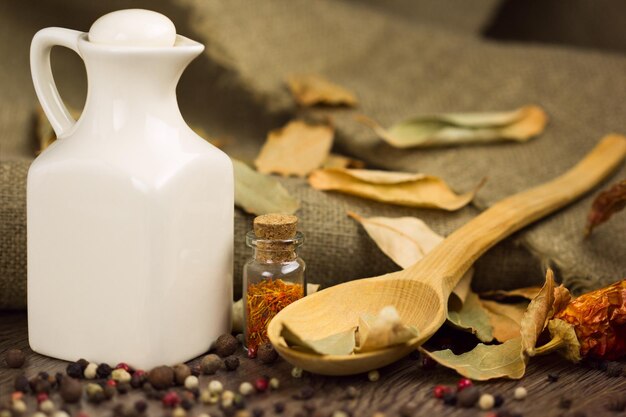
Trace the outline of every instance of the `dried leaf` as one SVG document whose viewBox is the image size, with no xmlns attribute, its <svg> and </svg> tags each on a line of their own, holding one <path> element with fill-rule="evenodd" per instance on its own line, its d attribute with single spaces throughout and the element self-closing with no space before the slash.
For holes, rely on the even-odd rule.
<svg viewBox="0 0 626 417">
<path fill-rule="evenodd" d="M 272 130 L 268 135 L 259 155 L 255 161 L 255 166 L 260 173 L 275 173 L 285 176 L 294 175 L 303 177 L 322 165 L 327 158 L 333 143 L 334 128 L 324 125 L 311 125 L 301 121 L 292 121 L 282 128 Z"/>
<path fill-rule="evenodd" d="M 281 334 L 287 345 L 295 349 L 300 349 L 309 352 L 324 355 L 348 355 L 354 352 L 356 342 L 355 337 L 356 327 L 346 331 L 331 335 L 321 339 L 315 340 L 307 340 L 303 339 L 291 330 L 287 325 L 283 324 Z"/>
<path fill-rule="evenodd" d="M 547 122 L 547 115 L 539 106 L 526 106 L 515 110 L 506 112 L 476 113 L 457 113 L 426 115 L 404 121 L 385 129 L 376 122 L 364 116 L 360 116 L 358 120 L 370 127 L 383 139 L 393 146 L 400 148 L 444 146 L 509 140 L 521 142 L 526 141 L 542 132 Z"/>
<path fill-rule="evenodd" d="M 361 169 L 365 167 L 365 162 L 341 155 L 330 153 L 320 168 L 335 168 L 342 169 L 346 168 Z"/>
<path fill-rule="evenodd" d="M 367 352 L 385 348 L 407 342 L 418 335 L 417 329 L 403 324 L 399 315 L 395 307 L 391 306 L 387 306 L 382 309 L 378 315 L 364 314 L 360 316 L 357 337 L 359 342 L 357 352 Z"/>
<path fill-rule="evenodd" d="M 231 313 L 232 321 L 232 332 L 243 332 L 244 330 L 243 326 L 244 320 L 244 311 L 243 298 L 233 302 L 232 309 L 232 315 Z M 318 284 L 307 283 L 307 290 L 306 294 L 309 295 L 315 293 L 319 289 L 320 285 Z"/>
<path fill-rule="evenodd" d="M 492 329 L 493 337 L 500 342 L 505 342 L 505 341 L 520 337 L 520 324 L 529 302 L 524 302 L 512 304 L 507 304 L 489 300 L 481 300 L 481 304 L 488 314 Z"/>
<path fill-rule="evenodd" d="M 612 215 L 622 210 L 626 207 L 626 180 L 622 180 L 614 185 L 609 189 L 602 192 L 595 198 L 587 218 L 587 223 L 585 229 L 585 236 L 589 236 L 596 227 L 610 219 Z"/>
<path fill-rule="evenodd" d="M 575 327 L 571 324 L 559 319 L 554 319 L 549 321 L 548 328 L 553 341 L 557 340 L 560 345 L 559 349 L 559 353 L 569 360 L 575 363 L 579 362 L 582 359 L 581 354 L 581 346 L 575 331 Z M 546 348 L 545 344 L 542 348 Z"/>
<path fill-rule="evenodd" d="M 482 183 L 473 191 L 459 195 L 453 192 L 443 180 L 438 177 L 421 174 L 367 170 L 335 169 L 320 169 L 312 172 L 309 178 L 309 182 L 312 187 L 319 190 L 331 190 L 359 196 L 365 198 L 385 203 L 414 207 L 436 208 L 451 211 L 458 210 L 469 203 Z"/>
<path fill-rule="evenodd" d="M 551 318 L 561 311 L 566 308 L 569 303 L 571 299 L 571 295 L 568 289 L 562 285 L 560 285 L 554 289 L 554 298 L 553 305 L 548 315 L 548 318 Z"/>
<path fill-rule="evenodd" d="M 439 351 L 429 352 L 422 348 L 422 351 L 442 365 L 453 369 L 463 376 L 474 380 L 481 381 L 497 378 L 508 377 L 506 378 L 517 379 L 522 378 L 525 372 L 525 363 L 521 358 L 520 352 L 521 348 L 521 340 L 519 337 L 508 341 L 499 345 L 491 345 L 479 344 L 472 350 L 460 355 L 455 355 L 450 349 Z"/>
<path fill-rule="evenodd" d="M 461 328 L 470 330 L 481 342 L 489 342 L 493 340 L 493 330 L 488 313 L 483 307 L 477 294 L 473 292 L 469 292 L 463 303 L 461 308 L 457 311 L 453 310 L 448 310 L 448 320 L 456 326 Z"/>
<path fill-rule="evenodd" d="M 333 83 L 318 75 L 312 74 L 295 74 L 288 77 L 287 84 L 294 98 L 299 105 L 307 107 L 313 106 L 317 104 L 322 104 L 336 106 L 343 105 L 353 107 L 357 105 L 357 100 L 354 94 L 345 88 Z"/>
<path fill-rule="evenodd" d="M 257 215 L 272 213 L 277 213 L 292 214 L 298 210 L 300 203 L 296 198 L 292 197 L 289 193 L 275 178 L 256 172 L 244 163 L 240 161 L 233 159 L 234 174 L 235 180 L 235 204 L 246 212 Z"/>
<path fill-rule="evenodd" d="M 545 328 L 548 320 L 550 311 L 553 309 L 554 301 L 554 276 L 552 270 L 548 269 L 545 283 L 538 295 L 532 299 L 520 324 L 521 328 L 520 331 L 522 339 L 522 352 L 526 355 L 533 357 L 537 339 Z"/>
<path fill-rule="evenodd" d="M 509 290 L 494 290 L 480 293 L 481 298 L 485 298 L 499 300 L 504 300 L 510 298 L 514 298 L 519 297 L 524 298 L 530 300 L 534 298 L 540 291 L 542 287 L 527 287 L 523 288 Z"/>
<path fill-rule="evenodd" d="M 427 253 L 442 241 L 443 237 L 433 231 L 420 219 L 413 217 L 405 217 L 395 218 L 377 217 L 365 218 L 353 212 L 348 212 L 349 216 L 360 222 L 368 234 L 381 250 L 397 264 L 405 269 L 417 262 Z M 477 302 L 479 298 L 471 292 L 470 287 L 473 271 L 469 270 L 460 281 L 454 289 L 448 305 L 448 320 L 458 328 L 471 331 L 483 341 L 488 341 L 492 340 L 489 322 L 487 314 Z M 464 303 L 467 297 L 472 297 L 470 304 L 464 307 Z"/>
</svg>

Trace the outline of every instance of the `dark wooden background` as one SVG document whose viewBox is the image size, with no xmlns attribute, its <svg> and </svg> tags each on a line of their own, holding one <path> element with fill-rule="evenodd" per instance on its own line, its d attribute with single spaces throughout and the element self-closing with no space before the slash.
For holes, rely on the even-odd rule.
<svg viewBox="0 0 626 417">
<path fill-rule="evenodd" d="M 366 375 L 347 377 L 323 377 L 306 373 L 299 379 L 291 377 L 291 366 L 282 359 L 271 365 L 263 365 L 259 361 L 247 359 L 242 349 L 238 354 L 242 365 L 234 372 L 220 370 L 217 375 L 200 377 L 200 385 L 203 389 L 211 379 L 219 379 L 227 389 L 236 391 L 243 380 L 253 382 L 259 376 L 279 377 L 282 386 L 277 391 L 255 394 L 248 399 L 248 411 L 257 406 L 266 410 L 265 416 L 277 415 L 272 408 L 275 402 L 285 402 L 284 416 L 306 416 L 303 406 L 304 401 L 294 398 L 307 384 L 316 390 L 310 402 L 316 405 L 315 416 L 331 416 L 335 410 L 349 410 L 353 416 L 368 417 L 381 410 L 386 416 L 399 416 L 401 408 L 412 401 L 418 408 L 409 415 L 422 416 L 486 416 L 487 413 L 476 408 L 464 409 L 446 406 L 432 395 L 433 387 L 438 384 L 455 384 L 459 377 L 452 371 L 439 367 L 433 370 L 422 370 L 420 361 L 408 358 L 380 370 L 381 378 L 376 382 L 369 382 Z M 527 375 L 520 381 L 501 381 L 476 383 L 482 392 L 503 395 L 506 403 L 500 408 L 527 416 L 574 416 L 583 411 L 588 417 L 605 416 L 626 416 L 626 412 L 612 412 L 605 407 L 609 402 L 626 398 L 626 376 L 609 378 L 605 372 L 580 365 L 572 365 L 554 355 L 537 359 L 530 364 Z M 67 362 L 56 360 L 33 353 L 28 346 L 26 314 L 21 312 L 0 312 L 0 404 L 7 403 L 13 390 L 13 378 L 23 372 L 30 377 L 41 371 L 64 372 Z M 131 402 L 144 396 L 140 390 L 96 406 L 83 402 L 71 410 L 75 415 L 81 407 L 90 416 L 111 416 L 114 405 L 120 402 Z M 27 352 L 27 362 L 23 369 L 9 369 L 4 362 L 4 352 L 11 348 L 19 348 Z M 207 411 L 212 417 L 222 415 L 217 407 L 198 404 L 187 415 L 191 417 Z M 147 415 L 163 416 L 166 412 L 158 401 L 150 400 Z M 528 389 L 528 397 L 523 401 L 514 401 L 512 392 L 519 385 Z M 347 399 L 346 390 L 351 385 L 360 390 L 356 399 Z M 568 410 L 559 407 L 562 398 L 572 399 L 572 407 Z M 27 416 L 35 412 L 35 400 L 29 395 Z M 547 374 L 559 374 L 558 382 L 548 382 Z M 62 403 L 56 393 L 52 398 L 56 404 Z"/>
</svg>

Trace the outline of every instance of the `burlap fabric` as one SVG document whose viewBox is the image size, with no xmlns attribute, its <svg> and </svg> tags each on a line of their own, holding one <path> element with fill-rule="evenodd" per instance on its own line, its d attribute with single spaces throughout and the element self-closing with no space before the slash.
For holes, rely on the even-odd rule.
<svg viewBox="0 0 626 417">
<path fill-rule="evenodd" d="M 397 151 L 382 143 L 367 129 L 352 121 L 353 111 L 342 110 L 330 112 L 338 129 L 337 148 L 378 167 L 440 174 L 459 190 L 469 189 L 485 174 L 490 178 L 473 206 L 453 214 L 391 207 L 354 198 L 311 190 L 302 180 L 283 180 L 287 187 L 303 201 L 301 229 L 308 239 L 301 252 L 309 267 L 309 280 L 327 284 L 387 272 L 396 268 L 345 213 L 349 209 L 365 215 L 420 216 L 437 231 L 445 235 L 477 214 L 479 210 L 507 195 L 557 175 L 581 157 L 605 132 L 626 132 L 626 123 L 619 111 L 626 97 L 626 57 L 541 46 L 491 43 L 479 38 L 477 32 L 493 11 L 496 1 L 464 2 L 412 2 L 397 0 L 385 6 L 373 1 L 299 1 L 277 0 L 266 2 L 184 0 L 131 2 L 118 0 L 102 5 L 73 0 L 39 3 L 31 1 L 0 3 L 0 51 L 6 59 L 0 60 L 0 228 L 0 307 L 19 308 L 25 306 L 26 254 L 25 231 L 25 175 L 33 150 L 32 111 L 36 103 L 28 69 L 28 45 L 36 29 L 54 25 L 86 30 L 97 16 L 117 8 L 146 7 L 165 12 L 177 23 L 178 32 L 208 44 L 206 53 L 189 67 L 179 85 L 180 108 L 188 121 L 225 140 L 228 153 L 247 160 L 253 158 L 268 129 L 278 126 L 299 112 L 283 85 L 284 76 L 293 72 L 317 72 L 356 91 L 362 103 L 358 110 L 386 124 L 421 112 L 503 110 L 529 103 L 541 103 L 552 117 L 546 133 L 526 145 L 506 144 L 420 151 Z M 590 287 L 622 277 L 626 271 L 624 234 L 626 219 L 618 216 L 586 243 L 580 237 L 590 197 L 522 232 L 490 251 L 479 261 L 474 285 L 480 288 L 522 286 L 540 282 L 544 265 L 553 264 L 567 283 Z M 53 53 L 55 76 L 65 99 L 77 108 L 82 104 L 86 82 L 79 59 L 65 50 Z M 242 236 L 251 226 L 251 217 L 236 212 L 236 279 L 248 253 Z M 325 117 L 329 112 L 314 111 L 302 117 Z M 617 176 L 626 177 L 624 168 Z"/>
</svg>

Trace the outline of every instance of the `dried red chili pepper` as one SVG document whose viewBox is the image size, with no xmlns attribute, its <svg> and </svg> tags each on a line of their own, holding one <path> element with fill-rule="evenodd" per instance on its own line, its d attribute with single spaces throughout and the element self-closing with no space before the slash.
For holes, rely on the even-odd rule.
<svg viewBox="0 0 626 417">
<path fill-rule="evenodd" d="M 607 221 L 612 215 L 626 207 L 626 180 L 622 180 L 614 185 L 609 189 L 600 193 L 595 199 L 589 212 L 585 229 L 585 236 L 589 235 L 595 227 Z"/>
<path fill-rule="evenodd" d="M 548 327 L 552 336 L 551 341 L 535 350 L 535 354 L 543 354 L 558 350 L 570 360 L 576 361 L 586 357 L 592 357 L 610 360 L 618 359 L 626 355 L 626 279 L 606 287 L 582 295 L 572 300 L 550 320 Z"/>
</svg>

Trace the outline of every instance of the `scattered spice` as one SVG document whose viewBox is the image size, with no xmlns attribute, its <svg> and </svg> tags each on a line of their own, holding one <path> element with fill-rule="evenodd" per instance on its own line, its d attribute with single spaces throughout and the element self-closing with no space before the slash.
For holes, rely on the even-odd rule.
<svg viewBox="0 0 626 417">
<path fill-rule="evenodd" d="M 473 386 L 473 382 L 470 379 L 466 378 L 461 378 L 457 383 L 457 391 L 463 391 L 463 390 L 472 386 Z"/>
<path fill-rule="evenodd" d="M 83 374 L 86 379 L 95 379 L 97 375 L 97 370 L 98 366 L 94 363 L 89 363 L 85 368 Z"/>
<path fill-rule="evenodd" d="M 626 398 L 622 396 L 614 396 L 607 401 L 606 405 L 606 409 L 613 412 L 622 412 L 626 410 Z"/>
<path fill-rule="evenodd" d="M 255 384 L 254 384 L 256 391 L 260 392 L 264 392 L 268 389 L 269 385 L 269 381 L 265 378 L 264 377 L 260 377 L 255 380 Z"/>
<path fill-rule="evenodd" d="M 180 397 L 177 392 L 173 391 L 169 391 L 163 396 L 162 400 L 163 406 L 166 407 L 173 408 L 179 405 L 181 401 Z"/>
<path fill-rule="evenodd" d="M 62 380 L 60 387 L 60 394 L 62 399 L 67 403 L 75 403 L 81 400 L 83 390 L 82 385 L 79 380 L 69 377 L 67 377 Z"/>
<path fill-rule="evenodd" d="M 548 382 L 553 383 L 558 381 L 559 379 L 559 375 L 557 374 L 551 373 L 547 375 L 547 378 Z"/>
<path fill-rule="evenodd" d="M 246 345 L 248 348 L 258 352 L 258 347 L 262 344 L 268 342 L 267 335 L 267 327 L 272 318 L 281 310 L 288 305 L 304 296 L 304 287 L 299 284 L 288 283 L 280 279 L 267 279 L 254 284 L 250 284 L 247 288 L 246 319 L 247 332 L 246 333 Z"/>
<path fill-rule="evenodd" d="M 84 377 L 83 373 L 84 371 L 82 367 L 79 363 L 75 362 L 72 362 L 67 365 L 66 369 L 66 373 L 69 377 L 77 379 L 81 379 Z"/>
<path fill-rule="evenodd" d="M 520 401 L 520 400 L 524 400 L 527 396 L 528 393 L 526 388 L 522 387 L 517 387 L 514 391 L 514 399 Z"/>
<path fill-rule="evenodd" d="M 244 396 L 248 396 L 254 393 L 255 389 L 253 385 L 249 382 L 242 382 L 239 387 L 239 393 Z"/>
<path fill-rule="evenodd" d="M 451 391 L 450 387 L 443 385 L 438 385 L 434 387 L 433 392 L 435 398 L 442 399 L 445 394 L 451 392 Z"/>
<path fill-rule="evenodd" d="M 239 346 L 239 342 L 237 340 L 233 335 L 228 333 L 223 335 L 219 336 L 215 343 L 215 351 L 217 355 L 223 358 L 234 354 Z"/>
<path fill-rule="evenodd" d="M 293 367 L 291 373 L 292 377 L 297 378 L 301 378 L 303 373 L 303 371 L 302 369 L 297 367 Z"/>
<path fill-rule="evenodd" d="M 209 375 L 215 374 L 222 366 L 223 362 L 219 356 L 215 354 L 208 354 L 202 358 L 201 362 L 201 366 L 204 374 Z"/>
<path fill-rule="evenodd" d="M 482 394 L 479 399 L 478 401 L 479 407 L 481 410 L 486 411 L 490 410 L 494 407 L 495 403 L 495 399 L 493 395 L 489 394 Z"/>
<path fill-rule="evenodd" d="M 358 396 L 359 392 L 357 388 L 353 386 L 348 386 L 346 390 L 346 394 L 347 398 L 352 399 L 354 399 Z"/>
<path fill-rule="evenodd" d="M 450 406 L 455 406 L 457 403 L 457 394 L 453 392 L 449 392 L 444 394 L 443 399 L 444 404 Z"/>
<path fill-rule="evenodd" d="M 270 378 L 269 383 L 269 385 L 272 390 L 276 390 L 279 389 L 280 385 L 280 380 L 274 377 L 275 378 Z"/>
<path fill-rule="evenodd" d="M 22 374 L 23 375 L 18 375 L 14 380 L 14 389 L 19 392 L 26 393 L 30 391 L 30 385 L 29 381 L 26 376 Z"/>
<path fill-rule="evenodd" d="M 274 403 L 274 411 L 279 414 L 283 413 L 285 409 L 285 404 L 282 402 L 278 402 Z"/>
<path fill-rule="evenodd" d="M 187 377 L 191 375 L 191 369 L 185 364 L 177 364 L 173 366 L 174 376 L 174 381 L 176 385 L 182 385 L 184 384 Z"/>
<path fill-rule="evenodd" d="M 274 348 L 271 343 L 267 342 L 260 345 L 257 352 L 257 355 L 260 361 L 265 364 L 270 364 L 277 360 L 278 354 Z"/>
<path fill-rule="evenodd" d="M 222 393 L 223 391 L 223 385 L 220 381 L 216 380 L 213 380 L 209 382 L 208 387 L 209 392 L 214 393 Z"/>
<path fill-rule="evenodd" d="M 25 354 L 19 349 L 9 349 L 5 354 L 5 362 L 9 368 L 20 368 L 24 365 L 26 358 Z"/>
<path fill-rule="evenodd" d="M 159 366 L 152 369 L 149 373 L 147 378 L 150 384 L 155 388 L 159 390 L 164 389 L 171 387 L 174 383 L 174 372 L 172 368 L 167 366 Z"/>
<path fill-rule="evenodd" d="M 119 368 L 121 369 L 114 369 L 111 373 L 111 377 L 113 381 L 120 382 L 130 382 L 132 377 L 130 373 L 124 369 Z"/>
<path fill-rule="evenodd" d="M 614 361 L 608 361 L 606 369 L 606 373 L 608 377 L 618 377 L 622 375 L 624 371 L 624 367 L 621 363 Z"/>
<path fill-rule="evenodd" d="M 474 406 L 478 401 L 480 397 L 480 393 L 477 387 L 473 386 L 469 386 L 458 392 L 457 396 L 458 406 L 465 408 L 470 408 Z"/>
<path fill-rule="evenodd" d="M 102 379 L 107 378 L 111 375 L 112 371 L 112 369 L 109 365 L 105 363 L 102 363 L 98 365 L 96 369 L 96 373 L 97 377 Z"/>
<path fill-rule="evenodd" d="M 237 369 L 239 367 L 240 363 L 239 358 L 238 358 L 234 356 L 230 356 L 224 360 L 224 364 L 227 370 L 229 371 L 233 371 Z"/>
<path fill-rule="evenodd" d="M 379 380 L 380 378 L 380 374 L 378 370 L 372 370 L 368 372 L 368 380 L 372 382 L 375 382 Z"/>
<path fill-rule="evenodd" d="M 622 210 L 626 207 L 626 180 L 622 180 L 614 185 L 609 189 L 602 192 L 596 197 L 588 214 L 585 230 L 585 236 L 589 236 L 592 232 L 594 228 L 610 219 L 613 214 Z"/>
<path fill-rule="evenodd" d="M 294 395 L 294 399 L 303 400 L 307 400 L 312 398 L 315 394 L 315 390 L 312 386 L 308 385 L 302 387 L 298 393 Z"/>
</svg>

